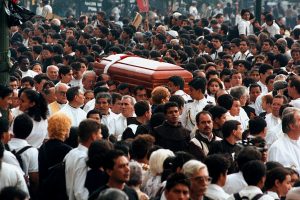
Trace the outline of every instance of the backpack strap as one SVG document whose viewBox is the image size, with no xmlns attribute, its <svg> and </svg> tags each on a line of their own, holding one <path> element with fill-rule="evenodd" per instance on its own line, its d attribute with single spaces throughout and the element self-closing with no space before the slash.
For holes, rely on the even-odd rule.
<svg viewBox="0 0 300 200">
<path fill-rule="evenodd" d="M 235 200 L 242 200 L 242 199 L 239 193 L 236 193 L 233 195 Z"/>
<path fill-rule="evenodd" d="M 253 200 L 257 200 L 261 198 L 264 194 L 262 193 L 258 193 L 260 194 L 256 194 L 252 199 Z"/>
<path fill-rule="evenodd" d="M 20 155 L 28 149 L 33 147 L 31 146 L 26 146 L 24 147 L 18 151 L 17 150 L 16 154 Z"/>
</svg>

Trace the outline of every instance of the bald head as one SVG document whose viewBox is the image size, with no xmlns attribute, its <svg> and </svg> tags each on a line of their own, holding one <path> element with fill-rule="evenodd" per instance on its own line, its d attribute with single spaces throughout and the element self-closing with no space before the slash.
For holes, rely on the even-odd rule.
<svg viewBox="0 0 300 200">
<path fill-rule="evenodd" d="M 58 73 L 59 69 L 58 67 L 54 65 L 51 65 L 47 67 L 46 73 L 50 80 L 57 80 L 58 78 Z"/>
</svg>

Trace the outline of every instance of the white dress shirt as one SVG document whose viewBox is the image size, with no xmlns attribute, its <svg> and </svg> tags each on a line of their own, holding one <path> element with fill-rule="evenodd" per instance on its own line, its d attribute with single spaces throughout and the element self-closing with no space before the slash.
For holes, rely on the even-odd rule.
<svg viewBox="0 0 300 200">
<path fill-rule="evenodd" d="M 60 112 L 64 113 L 70 117 L 72 122 L 72 126 L 74 126 L 78 127 L 81 121 L 85 120 L 86 118 L 86 112 L 81 109 L 82 108 L 77 108 L 71 107 L 69 103 L 68 103 L 58 112 Z"/>
<path fill-rule="evenodd" d="M 268 161 L 275 161 L 280 163 L 285 167 L 290 167 L 296 169 L 299 174 L 300 172 L 300 140 L 294 140 L 290 139 L 288 135 L 284 133 L 284 135 L 271 145 L 271 146 L 268 153 Z"/>
<path fill-rule="evenodd" d="M 4 154 L 2 160 L 3 162 L 16 166 L 21 172 L 22 170 L 19 163 L 14 154 L 9 151 L 5 150 L 4 149 Z"/>
<path fill-rule="evenodd" d="M 239 35 L 243 35 L 247 36 L 251 34 L 250 25 L 251 24 L 250 21 L 247 21 L 243 19 L 238 23 L 238 27 Z"/>
<path fill-rule="evenodd" d="M 29 70 L 25 72 L 21 70 L 20 70 L 22 74 L 22 78 L 29 76 L 30 77 L 35 78 L 33 77 L 37 75 L 37 73 L 29 69 Z"/>
<path fill-rule="evenodd" d="M 273 127 L 268 130 L 267 131 L 266 138 L 265 138 L 268 148 L 270 148 L 270 146 L 282 136 L 284 135 L 283 131 L 282 130 L 282 123 L 279 123 L 277 126 Z"/>
<path fill-rule="evenodd" d="M 237 172 L 239 173 L 234 173 L 227 176 L 226 182 L 223 188 L 226 193 L 230 195 L 236 193 L 240 191 L 248 185 L 244 179 L 244 178 L 241 171 Z"/>
<path fill-rule="evenodd" d="M 26 176 L 30 173 L 34 172 L 38 172 L 38 151 L 36 148 L 32 147 L 22 153 L 21 155 L 23 166 L 23 170 Z M 12 138 L 9 142 L 8 144 L 11 151 L 15 150 L 16 151 L 18 152 L 20 150 L 24 147 L 26 146 L 30 146 L 30 144 L 25 140 L 16 138 Z"/>
<path fill-rule="evenodd" d="M 228 199 L 230 195 L 226 193 L 223 189 L 223 188 L 216 184 L 209 184 L 207 189 L 205 193 L 205 196 L 209 197 L 210 199 L 219 200 L 226 200 Z"/>
<path fill-rule="evenodd" d="M 110 135 L 113 134 L 115 133 L 113 132 L 115 129 L 114 124 L 114 120 L 117 116 L 118 115 L 112 112 L 110 110 L 108 115 L 102 115 L 101 122 L 102 124 L 106 125 L 109 130 L 109 133 Z"/>
<path fill-rule="evenodd" d="M 208 102 L 206 98 L 204 98 L 200 100 L 195 100 L 192 102 L 185 104 L 181 118 L 182 126 L 186 128 L 191 131 L 193 130 L 196 124 L 196 120 L 195 118 L 197 114 L 198 113 L 202 111 L 204 107 L 208 104 Z"/>
<path fill-rule="evenodd" d="M 260 188 L 259 188 L 255 186 L 246 186 L 246 187 L 242 189 L 239 193 L 241 197 L 249 197 L 247 198 L 252 199 L 258 194 L 263 194 L 263 193 Z M 263 196 L 258 199 L 261 200 L 273 200 L 275 199 L 270 196 L 266 194 L 263 195 Z M 228 199 L 229 200 L 235 200 L 235 198 L 232 194 Z"/>
<path fill-rule="evenodd" d="M 249 127 L 248 126 L 249 118 L 247 114 L 243 108 L 240 108 L 240 112 L 238 116 L 232 116 L 229 112 L 229 110 L 226 114 L 226 120 L 236 120 L 240 122 L 244 131 L 245 130 Z"/>
<path fill-rule="evenodd" d="M 270 26 L 265 23 L 262 25 L 262 28 L 267 30 L 267 32 L 271 35 L 269 36 L 273 37 L 277 34 L 280 34 L 280 28 L 275 21 L 272 22 L 274 23 Z"/>
<path fill-rule="evenodd" d="M 266 191 L 265 193 L 272 197 L 274 198 L 272 199 L 279 200 L 280 198 L 276 192 L 270 191 Z"/>
<path fill-rule="evenodd" d="M 187 102 L 193 99 L 189 96 L 191 95 L 186 94 L 183 90 L 177 90 L 174 94 L 174 95 L 178 95 L 182 97 L 183 97 L 184 101 Z"/>
<path fill-rule="evenodd" d="M 29 144 L 37 148 L 39 148 L 43 143 L 46 138 L 48 138 L 48 132 L 47 127 L 48 129 L 48 123 L 47 119 L 41 119 L 41 121 L 40 122 L 33 120 L 33 128 L 30 134 L 26 139 Z"/>
<path fill-rule="evenodd" d="M 300 108 L 300 98 L 298 98 L 294 100 L 291 100 L 291 102 L 289 104 L 297 108 Z"/>
<path fill-rule="evenodd" d="M 22 173 L 16 166 L 3 162 L 1 163 L 0 178 L 0 191 L 4 188 L 9 186 L 16 187 L 27 193 L 28 197 L 29 195 L 28 189 L 24 178 L 24 177 Z"/>
<path fill-rule="evenodd" d="M 260 85 L 262 90 L 261 95 L 264 95 L 268 93 L 268 89 L 267 86 L 260 81 L 258 81 L 257 84 Z"/>
<path fill-rule="evenodd" d="M 87 200 L 89 195 L 88 189 L 84 187 L 85 182 L 88 169 L 86 162 L 88 158 L 88 148 L 80 144 L 79 143 L 78 147 L 72 150 L 66 155 L 64 159 L 65 163 L 66 185 L 67 195 L 68 193 L 69 200 Z"/>
<path fill-rule="evenodd" d="M 279 117 L 275 117 L 272 113 L 270 113 L 266 115 L 265 120 L 267 124 L 267 130 L 269 130 L 281 123 L 281 119 Z"/>
<path fill-rule="evenodd" d="M 95 107 L 95 98 L 86 103 L 83 109 L 87 114 L 89 111 L 94 109 Z"/>
</svg>

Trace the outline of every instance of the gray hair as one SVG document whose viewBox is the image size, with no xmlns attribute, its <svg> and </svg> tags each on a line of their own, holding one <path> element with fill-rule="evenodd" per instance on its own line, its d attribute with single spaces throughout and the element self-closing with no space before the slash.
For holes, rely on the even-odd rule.
<svg viewBox="0 0 300 200">
<path fill-rule="evenodd" d="M 101 93 L 103 92 L 97 94 L 95 100 L 96 100 L 96 104 L 97 102 L 100 98 L 103 98 L 107 99 L 108 103 L 111 104 L 112 102 L 112 98 L 110 94 L 106 92 Z"/>
<path fill-rule="evenodd" d="M 49 65 L 46 70 L 47 73 L 50 68 L 55 68 L 58 72 L 59 70 L 59 68 L 55 65 Z"/>
<path fill-rule="evenodd" d="M 201 169 L 207 169 L 207 166 L 203 163 L 197 160 L 191 160 L 187 162 L 183 165 L 182 170 L 185 175 L 189 178 L 192 178 L 196 172 L 197 172 Z"/>
<path fill-rule="evenodd" d="M 247 95 L 248 95 L 248 91 L 246 87 L 244 86 L 234 86 L 236 87 L 232 87 L 230 90 L 230 95 L 234 97 L 235 98 L 240 99 L 242 96 Z"/>
<path fill-rule="evenodd" d="M 109 188 L 105 190 L 100 193 L 97 199 L 98 200 L 129 200 L 128 195 L 127 197 L 126 193 L 121 190 L 114 188 Z"/>
<path fill-rule="evenodd" d="M 290 124 L 292 124 L 296 123 L 295 120 L 295 114 L 296 114 L 300 115 L 300 110 L 297 108 L 295 108 L 289 112 L 284 115 L 283 114 L 282 121 L 282 131 L 287 134 L 291 131 Z"/>
<path fill-rule="evenodd" d="M 136 102 L 135 98 L 129 95 L 124 95 L 121 100 L 128 99 L 130 99 L 132 106 L 134 106 Z"/>
<path fill-rule="evenodd" d="M 63 86 L 67 88 L 68 90 L 70 88 L 67 84 L 63 83 L 57 83 L 59 84 L 55 85 L 55 92 L 58 92 L 60 87 Z"/>
<path fill-rule="evenodd" d="M 83 74 L 82 80 L 84 81 L 89 75 L 92 75 L 96 77 L 96 73 L 94 71 L 88 70 L 89 71 L 85 71 Z"/>
<path fill-rule="evenodd" d="M 129 163 L 130 171 L 130 178 L 127 184 L 130 186 L 137 186 L 141 184 L 142 182 L 142 168 L 140 164 L 138 162 L 134 161 Z"/>
</svg>

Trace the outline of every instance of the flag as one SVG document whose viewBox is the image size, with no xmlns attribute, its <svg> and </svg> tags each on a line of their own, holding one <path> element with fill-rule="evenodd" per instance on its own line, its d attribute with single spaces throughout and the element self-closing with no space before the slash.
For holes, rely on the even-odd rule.
<svg viewBox="0 0 300 200">
<path fill-rule="evenodd" d="M 149 12 L 149 0 L 137 0 L 137 5 L 139 9 L 140 12 Z"/>
</svg>

